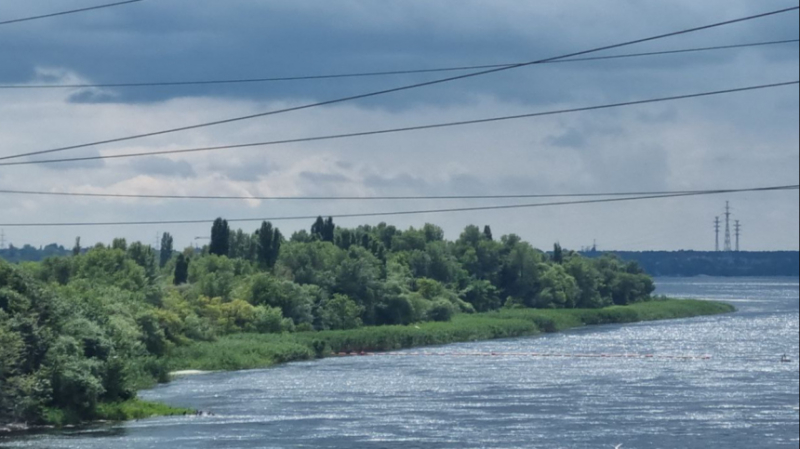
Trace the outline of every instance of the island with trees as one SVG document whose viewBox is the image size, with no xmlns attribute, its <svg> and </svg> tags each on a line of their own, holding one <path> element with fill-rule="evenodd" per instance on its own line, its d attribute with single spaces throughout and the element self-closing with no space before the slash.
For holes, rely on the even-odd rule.
<svg viewBox="0 0 800 449">
<path fill-rule="evenodd" d="M 341 352 L 381 351 L 452 342 L 531 335 L 590 324 L 621 323 L 731 312 L 728 305 L 699 301 L 676 301 L 653 297 L 654 281 L 638 264 L 610 256 L 587 258 L 556 245 L 550 254 L 536 249 L 514 234 L 495 238 L 490 228 L 467 227 L 456 241 L 446 241 L 442 228 L 432 225 L 404 230 L 385 224 L 350 229 L 337 227 L 332 219 L 319 218 L 309 230 L 286 237 L 270 223 L 265 222 L 252 233 L 232 229 L 224 219 L 217 219 L 211 230 L 211 242 L 203 249 L 174 250 L 172 235 L 164 234 L 159 252 L 149 245 L 117 239 L 107 245 L 61 251 L 38 262 L 11 263 L 0 261 L 0 427 L 14 423 L 59 425 L 99 419 L 126 419 L 188 412 L 136 400 L 137 391 L 168 380 L 170 371 L 185 369 L 230 370 L 265 367 L 286 362 L 324 357 Z"/>
</svg>

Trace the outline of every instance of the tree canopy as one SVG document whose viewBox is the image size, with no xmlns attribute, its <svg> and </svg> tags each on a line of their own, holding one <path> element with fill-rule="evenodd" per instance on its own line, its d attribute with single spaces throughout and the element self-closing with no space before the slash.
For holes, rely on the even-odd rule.
<svg viewBox="0 0 800 449">
<path fill-rule="evenodd" d="M 234 333 L 274 333 L 352 329 L 364 326 L 405 325 L 428 321 L 449 321 L 454 315 L 496 311 L 504 307 L 553 308 L 598 308 L 610 305 L 626 305 L 649 299 L 654 289 L 653 280 L 637 265 L 609 256 L 591 260 L 557 246 L 554 257 L 538 250 L 515 235 L 494 237 L 489 227 L 468 226 L 455 242 L 446 240 L 443 229 L 434 225 L 402 230 L 386 224 L 348 229 L 336 226 L 331 218 L 319 218 L 307 232 L 296 233 L 288 242 L 272 223 L 263 223 L 255 232 L 233 231 L 222 217 L 213 224 L 210 244 L 201 250 L 174 251 L 172 234 L 163 234 L 160 252 L 140 242 L 127 243 L 123 238 L 84 251 L 77 241 L 75 253 L 64 250 L 40 262 L 15 266 L 0 260 L 0 423 L 18 421 L 39 422 L 51 409 L 90 419 L 99 403 L 130 399 L 138 388 L 165 377 L 162 357 L 193 341 L 209 341 Z"/>
</svg>

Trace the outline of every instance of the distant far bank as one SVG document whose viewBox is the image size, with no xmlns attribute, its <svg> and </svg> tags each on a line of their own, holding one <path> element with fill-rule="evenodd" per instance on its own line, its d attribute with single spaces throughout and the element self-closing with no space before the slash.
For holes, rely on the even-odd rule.
<svg viewBox="0 0 800 449">
<path fill-rule="evenodd" d="M 706 276 L 729 277 L 800 277 L 800 251 L 733 252 L 675 251 L 586 251 L 579 254 L 591 258 L 598 258 L 606 254 L 614 254 L 624 260 L 638 262 L 648 274 L 658 277 L 687 277 Z M 0 250 L 0 258 L 12 263 L 38 262 L 48 257 L 58 256 L 63 257 L 71 254 L 71 250 L 59 245 L 54 244 L 38 248 L 27 245 L 20 248 L 12 247 Z"/>
<path fill-rule="evenodd" d="M 590 258 L 599 257 L 606 254 L 614 254 L 624 260 L 638 262 L 647 273 L 657 277 L 687 277 L 706 276 L 729 277 L 798 277 L 800 273 L 800 251 L 748 252 L 656 251 L 637 252 L 627 251 L 589 251 L 580 254 Z"/>
</svg>

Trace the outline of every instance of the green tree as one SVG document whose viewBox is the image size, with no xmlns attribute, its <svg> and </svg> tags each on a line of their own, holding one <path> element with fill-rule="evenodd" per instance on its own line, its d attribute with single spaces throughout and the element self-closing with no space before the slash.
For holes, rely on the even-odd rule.
<svg viewBox="0 0 800 449">
<path fill-rule="evenodd" d="M 279 229 L 273 228 L 272 224 L 268 222 L 264 222 L 257 233 L 258 241 L 258 254 L 257 258 L 260 266 L 264 269 L 272 270 L 278 260 L 283 242 L 283 237 Z"/>
<path fill-rule="evenodd" d="M 19 376 L 25 347 L 25 343 L 20 334 L 13 330 L 6 312 L 0 309 L 0 423 L 4 422 L 15 415 L 16 406 L 22 398 L 23 393 L 15 383 Z"/>
<path fill-rule="evenodd" d="M 53 405 L 62 408 L 74 411 L 86 418 L 90 417 L 105 392 L 99 374 L 102 369 L 101 362 L 95 359 L 87 358 L 83 355 L 83 349 L 78 341 L 68 336 L 60 336 L 48 353 L 45 364 L 53 394 Z"/>
<path fill-rule="evenodd" d="M 156 278 L 157 274 L 156 260 L 157 258 L 155 250 L 151 246 L 138 242 L 130 244 L 126 255 L 138 265 L 145 269 L 145 272 L 149 280 L 152 281 Z"/>
<path fill-rule="evenodd" d="M 189 280 L 200 295 L 210 298 L 221 298 L 224 300 L 230 300 L 235 284 L 237 267 L 233 260 L 220 256 L 211 255 L 196 259 L 190 264 L 189 271 Z"/>
<path fill-rule="evenodd" d="M 432 306 L 428 312 L 428 318 L 430 321 L 441 322 L 446 322 L 450 321 L 455 313 L 453 305 L 449 302 L 445 300 L 438 300 L 432 304 Z"/>
<path fill-rule="evenodd" d="M 190 260 L 183 254 L 179 254 L 176 262 L 174 274 L 174 285 L 182 285 L 188 283 L 189 274 L 189 270 Z"/>
<path fill-rule="evenodd" d="M 211 234 L 211 240 L 209 248 L 210 254 L 220 256 L 228 256 L 230 251 L 230 228 L 228 222 L 222 218 L 218 218 L 213 224 Z"/>
<path fill-rule="evenodd" d="M 258 238 L 259 242 L 258 251 L 258 262 L 263 269 L 272 269 L 277 258 L 274 258 L 275 253 L 273 248 L 274 242 L 274 230 L 272 224 L 265 221 L 262 224 L 258 232 Z"/>
<path fill-rule="evenodd" d="M 111 248 L 123 251 L 127 251 L 127 243 L 126 239 L 122 238 L 115 238 L 112 243 L 112 244 Z"/>
<path fill-rule="evenodd" d="M 76 257 L 80 255 L 82 251 L 81 244 L 81 239 L 80 237 L 76 237 L 75 244 L 72 251 L 73 256 L 77 256 Z"/>
<path fill-rule="evenodd" d="M 363 323 L 360 317 L 363 313 L 364 309 L 346 295 L 335 294 L 330 300 L 325 301 L 322 311 L 322 323 L 323 329 L 338 330 L 354 329 L 361 327 Z"/>
<path fill-rule="evenodd" d="M 483 280 L 471 280 L 467 288 L 461 293 L 463 299 L 474 307 L 477 312 L 487 312 L 499 309 L 503 305 L 497 289 L 491 282 Z"/>
<path fill-rule="evenodd" d="M 499 286 L 505 298 L 511 297 L 521 301 L 530 307 L 534 307 L 536 298 L 541 288 L 541 268 L 543 264 L 543 255 L 527 243 L 519 242 L 513 246 L 503 262 Z"/>
<path fill-rule="evenodd" d="M 280 256 L 281 249 L 284 243 L 285 239 L 283 235 L 279 229 L 275 228 L 273 236 L 272 249 L 269 260 L 269 264 L 270 268 L 274 268 Z"/>
<path fill-rule="evenodd" d="M 323 237 L 325 230 L 324 231 L 325 226 L 325 222 L 322 216 L 318 216 L 315 222 L 311 228 L 311 236 L 323 242 Z"/>
<path fill-rule="evenodd" d="M 336 271 L 339 265 L 346 256 L 344 251 L 332 244 L 318 241 L 307 243 L 297 243 L 293 242 L 284 246 L 280 253 L 276 271 L 280 275 L 301 285 L 310 284 L 316 285 L 328 290 L 332 290 L 335 283 Z"/>
<path fill-rule="evenodd" d="M 580 292 L 577 283 L 574 278 L 567 273 L 563 266 L 559 265 L 549 265 L 543 264 L 541 268 L 540 291 L 537 296 L 534 303 L 535 307 L 540 308 L 575 308 Z"/>
<path fill-rule="evenodd" d="M 364 322 L 368 324 L 374 324 L 375 308 L 381 294 L 382 283 L 381 279 L 382 263 L 370 252 L 360 247 L 352 247 L 345 258 L 338 264 L 333 292 L 346 295 L 355 301 L 364 311 Z"/>
<path fill-rule="evenodd" d="M 270 334 L 279 333 L 284 330 L 284 317 L 281 310 L 277 308 L 263 306 L 259 306 L 254 309 L 255 313 L 253 323 L 255 331 L 264 334 Z"/>
<path fill-rule="evenodd" d="M 471 276 L 479 279 L 495 281 L 497 277 L 501 264 L 501 244 L 492 240 L 487 239 L 477 226 L 468 226 L 455 244 L 455 252 L 459 261 Z"/>
<path fill-rule="evenodd" d="M 325 220 L 322 236 L 322 240 L 328 242 L 334 243 L 336 226 L 335 225 L 332 217 L 330 217 Z"/>
<path fill-rule="evenodd" d="M 571 257 L 564 266 L 566 270 L 576 281 L 580 292 L 576 307 L 588 309 L 603 307 L 611 303 L 605 301 L 600 293 L 599 289 L 601 281 L 601 276 L 599 272 L 591 262 L 580 257 Z"/>
<path fill-rule="evenodd" d="M 559 242 L 554 245 L 553 260 L 553 262 L 557 264 L 562 265 L 564 264 L 564 252 L 562 247 Z"/>
<path fill-rule="evenodd" d="M 258 274 L 253 280 L 250 292 L 250 303 L 257 306 L 268 306 L 280 309 L 284 317 L 292 319 L 295 324 L 313 323 L 314 319 L 312 312 L 316 297 L 322 294 L 317 286 L 301 286 L 292 282 L 280 279 L 268 274 Z"/>
<path fill-rule="evenodd" d="M 484 236 L 484 238 L 487 240 L 492 241 L 494 240 L 492 231 L 490 225 L 489 227 L 488 225 L 484 227 L 484 232 L 483 230 Z"/>
<path fill-rule="evenodd" d="M 311 229 L 311 235 L 321 241 L 333 243 L 335 240 L 336 228 L 332 217 L 325 219 L 319 216 Z"/>
<path fill-rule="evenodd" d="M 168 233 L 164 233 L 161 240 L 160 256 L 159 261 L 159 267 L 164 268 L 172 257 L 174 252 L 174 238 Z"/>
</svg>

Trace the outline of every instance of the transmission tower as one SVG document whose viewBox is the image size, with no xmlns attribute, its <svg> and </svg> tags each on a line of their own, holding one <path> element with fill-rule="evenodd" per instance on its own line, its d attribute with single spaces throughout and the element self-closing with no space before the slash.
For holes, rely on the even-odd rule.
<svg viewBox="0 0 800 449">
<path fill-rule="evenodd" d="M 721 221 L 719 216 L 717 216 L 715 220 L 715 232 L 716 238 L 715 242 L 716 242 L 715 248 L 716 252 L 720 252 L 720 237 L 721 225 Z"/>
<path fill-rule="evenodd" d="M 5 239 L 5 235 L 4 230 L 0 230 L 0 250 L 5 249 L 6 249 L 5 246 L 6 242 Z"/>
<path fill-rule="evenodd" d="M 740 252 L 740 245 L 741 229 L 742 229 L 741 225 L 740 220 L 736 220 L 735 225 L 736 246 L 736 252 Z"/>
<path fill-rule="evenodd" d="M 725 252 L 732 252 L 733 250 L 732 240 L 731 233 L 731 214 L 732 216 L 731 210 L 730 203 L 729 200 L 726 204 L 726 210 L 725 217 L 726 215 L 725 234 Z"/>
</svg>

